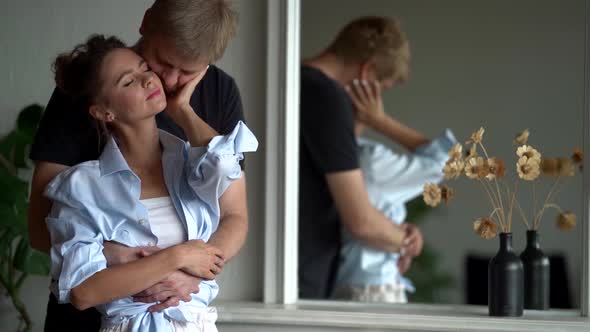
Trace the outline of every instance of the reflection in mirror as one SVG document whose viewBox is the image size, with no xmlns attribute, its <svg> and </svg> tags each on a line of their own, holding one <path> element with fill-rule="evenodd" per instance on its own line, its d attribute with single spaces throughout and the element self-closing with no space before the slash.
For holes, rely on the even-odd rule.
<svg viewBox="0 0 590 332">
<path fill-rule="evenodd" d="M 301 298 L 401 302 L 407 293 L 407 302 L 471 304 L 487 304 L 487 263 L 499 248 L 498 237 L 486 241 L 474 233 L 474 220 L 491 214 L 490 201 L 481 184 L 465 177 L 441 182 L 454 188 L 455 196 L 451 202 L 430 209 L 422 203 L 422 190 L 403 192 L 416 173 L 427 182 L 435 181 L 427 171 L 408 172 L 417 166 L 442 169 L 440 151 L 447 151 L 454 137 L 462 144 L 480 127 L 485 127 L 484 144 L 490 155 L 502 158 L 506 162 L 508 184 L 517 177 L 514 136 L 525 128 L 530 131 L 529 142 L 546 157 L 570 157 L 574 148 L 582 146 L 584 95 L 585 1 L 532 0 L 475 2 L 466 0 L 376 0 L 372 1 L 336 0 L 315 1 L 303 0 L 301 15 L 301 106 L 299 262 L 299 294 Z M 381 77 L 374 63 L 348 65 L 349 72 L 338 69 L 324 52 L 344 25 L 366 14 L 397 17 L 410 45 L 409 79 L 388 81 Z M 540 221 L 541 247 L 551 261 L 551 308 L 578 308 L 580 299 L 580 260 L 582 235 L 578 228 L 563 232 L 556 228 L 557 209 L 550 209 Z M 542 204 L 555 179 L 542 175 L 533 183 L 520 181 L 517 195 L 524 215 L 529 218 Z M 578 171 L 575 177 L 562 178 L 557 193 L 550 201 L 582 218 L 582 178 Z M 397 252 L 409 228 L 419 228 L 424 244 L 419 255 L 413 258 L 403 281 L 394 270 L 404 269 L 406 262 L 397 255 L 384 252 Z M 374 109 L 370 105 L 371 86 L 354 86 L 354 78 L 381 81 L 384 112 L 390 120 L 359 114 L 358 108 Z M 363 210 L 363 204 L 370 199 L 372 204 L 410 226 L 387 228 L 375 221 L 381 217 Z M 515 208 L 512 225 L 514 251 L 519 255 L 526 246 L 526 228 Z M 370 181 L 393 176 L 392 186 L 379 190 L 391 190 L 387 206 L 374 201 L 380 194 Z M 437 144 L 439 150 L 431 151 L 430 163 L 409 164 L 402 156 L 414 148 L 414 157 Z M 355 113 L 369 128 L 362 133 L 367 141 L 355 140 L 352 123 Z M 401 289 L 410 283 L 416 288 L 414 293 Z M 406 204 L 407 215 L 402 204 L 410 196 L 418 198 Z M 343 280 L 353 283 L 353 287 L 340 287 Z M 353 238 L 359 246 L 347 246 Z M 399 123 L 415 129 L 406 131 Z M 385 126 L 398 134 L 388 133 Z M 357 148 L 351 154 L 351 143 Z"/>
</svg>

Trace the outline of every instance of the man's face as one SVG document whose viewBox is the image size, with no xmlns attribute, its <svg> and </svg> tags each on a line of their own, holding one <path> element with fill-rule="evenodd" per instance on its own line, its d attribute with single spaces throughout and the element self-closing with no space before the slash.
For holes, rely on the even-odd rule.
<svg viewBox="0 0 590 332">
<path fill-rule="evenodd" d="M 160 78 L 167 94 L 174 94 L 178 89 L 183 87 L 188 82 L 197 76 L 208 67 L 208 63 L 203 62 L 198 59 L 189 59 L 179 56 L 174 47 L 167 39 L 157 34 L 152 36 L 144 36 L 143 43 L 140 50 L 141 54 L 150 67 Z"/>
</svg>

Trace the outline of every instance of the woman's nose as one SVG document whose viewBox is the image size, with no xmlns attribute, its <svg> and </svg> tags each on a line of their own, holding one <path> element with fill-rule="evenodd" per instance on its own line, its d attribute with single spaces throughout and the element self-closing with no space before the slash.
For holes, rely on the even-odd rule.
<svg viewBox="0 0 590 332">
<path fill-rule="evenodd" d="M 144 88 L 147 88 L 151 86 L 153 82 L 153 75 L 152 75 L 148 73 L 145 78 L 144 77 L 143 84 Z"/>
</svg>

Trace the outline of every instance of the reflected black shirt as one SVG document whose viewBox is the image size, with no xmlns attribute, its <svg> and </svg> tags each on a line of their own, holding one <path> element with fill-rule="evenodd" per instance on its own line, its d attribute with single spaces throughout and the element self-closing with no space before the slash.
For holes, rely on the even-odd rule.
<svg viewBox="0 0 590 332">
<path fill-rule="evenodd" d="M 303 298 L 328 298 L 331 294 L 337 269 L 341 240 L 340 219 L 326 181 L 326 174 L 357 169 L 359 168 L 358 155 L 354 130 L 354 117 L 352 103 L 345 90 L 337 83 L 318 70 L 304 65 L 301 70 L 301 86 L 300 113 L 301 117 L 300 146 L 299 224 L 299 296 Z"/>
</svg>

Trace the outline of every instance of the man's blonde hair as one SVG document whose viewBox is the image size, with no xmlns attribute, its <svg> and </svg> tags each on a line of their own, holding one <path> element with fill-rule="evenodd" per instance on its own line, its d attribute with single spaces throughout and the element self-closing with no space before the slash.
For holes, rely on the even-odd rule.
<svg viewBox="0 0 590 332">
<path fill-rule="evenodd" d="M 229 0 L 156 0 L 150 9 L 145 22 L 146 33 L 160 33 L 167 38 L 183 57 L 213 63 L 221 58 L 229 42 L 236 32 L 237 27 L 238 15 Z"/>
<path fill-rule="evenodd" d="M 409 63 L 410 57 L 409 44 L 405 34 L 401 29 L 399 21 L 395 18 L 390 17 L 369 16 L 356 19 L 345 26 L 339 33 L 327 50 L 329 52 L 335 55 L 347 64 L 356 64 L 368 62 L 374 63 L 378 79 L 392 79 L 398 82 L 402 82 L 407 80 L 409 76 Z"/>
</svg>

